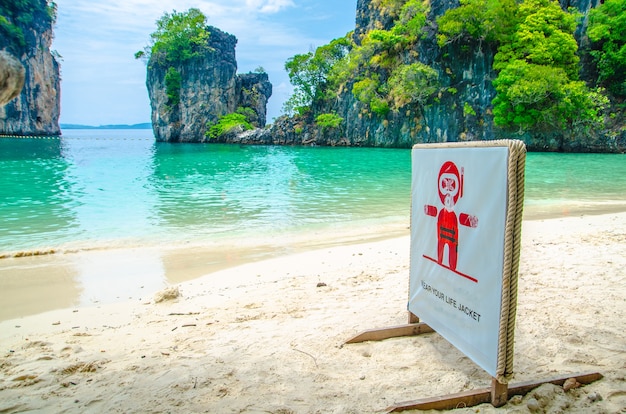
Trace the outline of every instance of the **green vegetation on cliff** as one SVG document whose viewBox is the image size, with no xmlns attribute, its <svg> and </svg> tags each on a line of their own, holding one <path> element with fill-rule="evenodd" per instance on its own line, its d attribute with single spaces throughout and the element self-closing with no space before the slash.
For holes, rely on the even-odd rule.
<svg viewBox="0 0 626 414">
<path fill-rule="evenodd" d="M 506 43 L 515 29 L 516 21 L 515 14 L 517 6 L 516 0 L 461 0 L 460 7 L 449 10 L 437 20 L 439 29 L 437 37 L 439 46 L 443 47 L 448 44 L 459 43 L 466 43 L 477 39 L 479 43 L 485 42 L 490 43 Z"/>
<path fill-rule="evenodd" d="M 609 99 L 608 91 L 621 100 L 626 94 L 626 0 L 608 0 L 590 13 L 588 35 L 592 43 L 592 55 L 597 64 L 598 82 L 580 80 L 581 65 L 580 54 L 574 32 L 582 21 L 580 13 L 574 10 L 564 11 L 556 0 L 461 0 L 459 7 L 448 10 L 433 22 L 430 12 L 431 2 L 419 0 L 371 0 L 368 10 L 374 19 L 369 28 L 354 39 L 351 33 L 307 54 L 294 56 L 285 65 L 294 86 L 294 94 L 284 108 L 287 114 L 313 112 L 322 113 L 333 107 L 333 100 L 349 92 L 363 104 L 362 114 L 377 116 L 383 121 L 389 118 L 389 112 L 417 113 L 438 102 L 442 97 L 457 94 L 457 88 L 449 68 L 448 56 L 472 56 L 485 50 L 496 52 L 490 70 L 497 76 L 491 81 L 496 95 L 487 111 L 496 126 L 509 131 L 561 132 L 564 136 L 604 129 Z M 417 53 L 431 47 L 420 45 L 421 40 L 431 42 L 434 37 L 437 41 L 439 60 L 424 59 Z M 465 116 L 476 116 L 476 110 L 467 102 L 458 102 Z"/>
<path fill-rule="evenodd" d="M 28 34 L 24 32 L 24 28 L 30 27 L 36 24 L 40 24 L 44 27 L 49 27 L 56 19 L 57 4 L 53 1 L 39 0 L 12 0 L 0 2 L 0 49 L 5 48 L 18 55 L 24 52 L 28 45 Z"/>
<path fill-rule="evenodd" d="M 297 55 L 289 59 L 285 65 L 290 81 L 294 87 L 294 92 L 284 105 L 284 111 L 289 114 L 306 112 L 314 102 L 323 100 L 327 92 L 334 91 L 334 84 L 331 72 L 340 67 L 343 60 L 347 54 L 350 46 L 348 36 L 331 41 L 329 45 L 317 48 L 315 52 Z"/>
<path fill-rule="evenodd" d="M 170 66 L 167 70 L 165 76 L 164 81 L 166 88 L 166 92 L 168 99 L 167 103 L 169 107 L 172 107 L 178 105 L 180 101 L 180 91 L 182 78 L 180 73 L 174 66 Z"/>
<path fill-rule="evenodd" d="M 332 128 L 336 128 L 340 125 L 343 120 L 344 119 L 334 113 L 324 113 L 317 116 L 315 120 L 318 125 L 324 130 Z"/>
<path fill-rule="evenodd" d="M 150 44 L 141 51 L 135 53 L 135 59 L 148 59 L 167 68 L 165 79 L 166 91 L 168 98 L 168 106 L 172 107 L 178 104 L 180 100 L 180 94 L 181 76 L 176 66 L 202 54 L 208 47 L 208 41 L 210 33 L 206 25 L 206 17 L 198 8 L 191 8 L 186 12 L 178 12 L 166 13 L 156 22 L 157 30 L 150 35 L 151 39 Z"/>
<path fill-rule="evenodd" d="M 283 109 L 289 114 L 306 112 L 314 105 L 336 98 L 346 87 L 350 88 L 355 97 L 368 107 L 370 111 L 383 116 L 391 110 L 412 103 L 421 103 L 435 91 L 437 83 L 437 72 L 424 64 L 407 62 L 407 55 L 415 57 L 414 46 L 423 35 L 429 9 L 427 0 L 374 0 L 375 5 L 388 14 L 395 16 L 395 25 L 389 30 L 377 29 L 369 31 L 356 45 L 353 41 L 351 33 L 330 43 L 304 55 L 297 55 L 287 61 L 285 66 L 294 87 L 294 93 Z"/>
<path fill-rule="evenodd" d="M 591 52 L 598 67 L 599 77 L 598 81 L 615 95 L 621 98 L 626 98 L 626 0 L 606 0 L 603 4 L 590 11 L 590 22 L 588 30 L 589 39 L 594 43 L 594 48 Z"/>
<path fill-rule="evenodd" d="M 579 77 L 580 68 L 577 43 L 573 35 L 578 23 L 579 13 L 563 11 L 558 2 L 551 0 L 525 0 L 519 4 L 512 0 L 463 0 L 459 8 L 448 10 L 439 20 L 439 45 L 456 42 L 485 41 L 497 46 L 493 67 L 499 75 L 493 82 L 497 94 L 493 101 L 494 123 L 502 127 L 526 130 L 546 130 L 553 129 L 570 130 L 574 127 L 601 127 L 603 122 L 603 112 L 608 105 L 608 98 L 599 90 L 590 89 Z"/>
<path fill-rule="evenodd" d="M 253 129 L 253 126 L 250 122 L 251 116 L 255 115 L 250 108 L 239 107 L 236 112 L 219 117 L 218 122 L 207 124 L 208 130 L 204 135 L 210 138 L 214 139 L 227 133 L 238 127 L 245 131 Z"/>
<path fill-rule="evenodd" d="M 579 80 L 579 66 L 578 46 L 573 34 L 576 27 L 576 16 L 563 11 L 558 3 L 548 0 L 526 0 L 517 8 L 515 28 L 513 32 L 500 42 L 494 61 L 494 68 L 499 72 L 494 84 L 497 94 L 493 102 L 494 122 L 499 126 L 529 129 L 533 128 L 548 129 L 556 127 L 565 130 L 575 125 L 600 126 L 602 121 L 602 111 L 608 102 L 598 93 L 589 89 L 584 82 Z"/>
<path fill-rule="evenodd" d="M 150 44 L 140 51 L 135 54 L 135 58 L 151 57 L 156 58 L 156 62 L 163 65 L 167 64 L 171 65 L 184 62 L 192 58 L 200 55 L 207 47 L 207 43 L 210 34 L 206 26 L 206 17 L 198 8 L 192 8 L 185 12 L 177 12 L 174 9 L 172 13 L 166 13 L 156 22 L 157 30 L 150 35 L 151 39 Z"/>
</svg>

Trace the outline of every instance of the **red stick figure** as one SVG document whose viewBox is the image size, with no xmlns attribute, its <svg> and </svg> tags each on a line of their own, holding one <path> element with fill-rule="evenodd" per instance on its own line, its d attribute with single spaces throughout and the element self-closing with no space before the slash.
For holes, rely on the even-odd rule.
<svg viewBox="0 0 626 414">
<path fill-rule="evenodd" d="M 476 228 L 478 224 L 478 218 L 472 215 L 461 213 L 458 219 L 453 207 L 463 195 L 463 178 L 464 172 L 462 168 L 460 174 L 456 165 L 450 161 L 446 161 L 441 167 L 438 178 L 438 191 L 443 207 L 437 216 L 437 207 L 430 205 L 425 205 L 424 210 L 425 214 L 433 217 L 437 217 L 437 249 L 438 257 L 437 262 L 441 265 L 445 266 L 444 261 L 445 246 L 448 246 L 448 266 L 451 270 L 456 271 L 459 244 L 458 233 L 459 224 L 472 228 Z"/>
</svg>

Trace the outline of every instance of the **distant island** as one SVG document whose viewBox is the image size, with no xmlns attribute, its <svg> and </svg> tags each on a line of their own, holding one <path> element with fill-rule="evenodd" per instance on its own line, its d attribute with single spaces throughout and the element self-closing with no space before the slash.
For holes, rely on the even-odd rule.
<svg viewBox="0 0 626 414">
<path fill-rule="evenodd" d="M 60 124 L 61 130 L 76 129 L 152 129 L 152 123 L 140 123 L 138 124 L 134 124 L 130 125 L 126 124 L 118 124 L 106 125 L 94 126 L 75 124 Z"/>
</svg>

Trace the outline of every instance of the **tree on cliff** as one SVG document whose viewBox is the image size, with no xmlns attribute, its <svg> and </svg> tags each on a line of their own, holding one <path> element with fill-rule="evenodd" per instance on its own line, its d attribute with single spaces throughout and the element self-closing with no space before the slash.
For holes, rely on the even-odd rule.
<svg viewBox="0 0 626 414">
<path fill-rule="evenodd" d="M 598 67 L 599 77 L 599 82 L 617 96 L 626 99 L 626 0 L 606 0 L 603 4 L 590 11 L 590 24 L 588 30 L 589 37 L 594 43 L 594 49 L 591 53 Z"/>
<path fill-rule="evenodd" d="M 156 61 L 160 64 L 173 64 L 185 61 L 201 54 L 207 47 L 207 42 L 210 34 L 206 26 L 206 17 L 198 8 L 192 8 L 185 12 L 180 13 L 175 10 L 171 13 L 166 13 L 156 22 L 157 26 L 157 30 L 150 35 L 151 40 L 149 45 L 145 47 L 143 51 L 138 51 L 135 55 L 136 58 L 145 58 L 156 57 Z"/>
<path fill-rule="evenodd" d="M 309 109 L 314 102 L 324 99 L 324 92 L 329 89 L 329 83 L 332 83 L 329 77 L 332 70 L 347 54 L 350 47 L 350 43 L 347 36 L 346 37 L 332 40 L 330 44 L 318 48 L 314 51 L 304 54 L 295 55 L 287 61 L 285 65 L 290 81 L 294 87 L 294 92 L 290 98 L 286 101 L 283 108 L 286 113 L 290 114 L 297 113 L 301 114 Z"/>
<path fill-rule="evenodd" d="M 57 7 L 55 2 L 43 0 L 13 0 L 6 2 L 0 2 L 0 49 L 7 47 L 14 54 L 19 55 L 26 49 L 29 43 L 27 37 L 22 28 L 40 24 L 45 27 L 48 26 L 56 20 L 56 13 Z"/>
<path fill-rule="evenodd" d="M 495 123 L 504 127 L 549 129 L 556 127 L 567 130 L 576 125 L 586 125 L 601 121 L 601 112 L 604 102 L 600 95 L 588 89 L 584 82 L 579 80 L 579 59 L 577 55 L 578 46 L 573 34 L 577 24 L 575 16 L 562 10 L 558 3 L 550 0 L 525 0 L 518 8 L 516 15 L 517 24 L 507 43 L 501 44 L 494 59 L 494 69 L 499 71 L 498 76 L 494 83 L 497 94 L 493 102 Z"/>
<path fill-rule="evenodd" d="M 428 22 L 429 2 L 422 0 L 376 0 L 376 4 L 384 13 L 394 16 L 394 25 L 389 30 L 379 29 L 372 30 L 361 37 L 359 45 L 353 42 L 351 33 L 304 55 L 297 55 L 288 60 L 285 66 L 294 87 L 294 93 L 284 108 L 286 113 L 302 112 L 317 104 L 333 100 L 347 87 L 358 100 L 366 105 L 366 109 L 383 117 L 391 110 L 406 105 L 423 105 L 439 88 L 436 71 L 423 63 L 409 61 L 406 55 L 416 58 L 415 46 L 425 33 L 424 29 Z"/>
<path fill-rule="evenodd" d="M 200 55 L 208 49 L 209 31 L 206 24 L 206 17 L 198 8 L 191 8 L 186 12 L 178 12 L 166 13 L 156 22 L 157 30 L 150 35 L 151 40 L 149 45 L 142 50 L 135 53 L 135 58 L 150 60 L 167 68 L 165 80 L 168 98 L 168 105 L 173 106 L 179 103 L 180 95 L 180 74 L 175 66 Z"/>
</svg>

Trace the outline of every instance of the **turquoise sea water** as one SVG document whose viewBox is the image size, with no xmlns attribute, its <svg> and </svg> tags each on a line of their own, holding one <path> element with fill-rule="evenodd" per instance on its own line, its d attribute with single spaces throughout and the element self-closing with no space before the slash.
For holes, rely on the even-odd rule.
<svg viewBox="0 0 626 414">
<path fill-rule="evenodd" d="M 60 138 L 44 139 L 0 138 L 0 255 L 27 252 L 155 245 L 188 242 L 200 243 L 231 239 L 280 237 L 286 234 L 324 231 L 336 228 L 410 222 L 410 151 L 398 149 L 248 146 L 209 144 L 178 144 L 154 143 L 151 130 L 69 130 Z M 626 209 L 626 155 L 529 153 L 526 164 L 525 214 L 528 218 L 612 209 Z"/>
<path fill-rule="evenodd" d="M 237 264 L 305 249 L 407 234 L 410 220 L 411 150 L 402 149 L 240 146 L 236 145 L 155 143 L 151 130 L 69 130 L 60 138 L 42 139 L 0 138 L 0 321 L 53 310 L 143 298 L 169 284 L 176 284 Z M 626 211 L 626 155 L 592 154 L 531 154 L 527 154 L 525 213 L 527 219 L 610 211 Z"/>
</svg>

